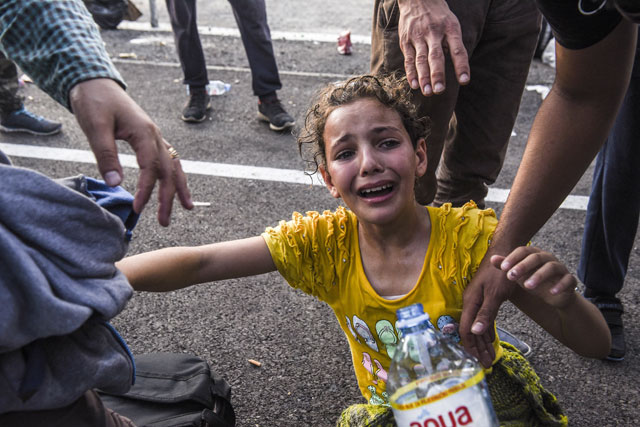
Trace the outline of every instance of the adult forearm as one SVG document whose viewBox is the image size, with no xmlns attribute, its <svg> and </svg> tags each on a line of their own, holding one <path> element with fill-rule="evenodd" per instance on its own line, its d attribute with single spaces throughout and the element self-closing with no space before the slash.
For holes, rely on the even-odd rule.
<svg viewBox="0 0 640 427">
<path fill-rule="evenodd" d="M 591 162 L 606 139 L 628 86 L 635 47 L 636 27 L 624 21 L 604 40 L 591 47 L 581 50 L 570 50 L 557 46 L 557 69 L 556 80 L 550 93 L 543 103 L 534 121 L 522 161 L 499 223 L 492 246 L 506 252 L 529 241 L 560 205 L 573 188 Z"/>
<path fill-rule="evenodd" d="M 540 109 L 534 122 L 524 155 L 504 209 L 494 238 L 495 248 L 506 254 L 515 247 L 526 244 L 551 216 L 570 192 L 588 167 L 605 140 L 613 119 L 611 115 L 605 118 L 600 112 L 601 105 L 592 105 L 576 100 L 569 100 L 552 91 Z M 585 122 L 581 117 L 594 117 L 594 120 Z"/>
</svg>

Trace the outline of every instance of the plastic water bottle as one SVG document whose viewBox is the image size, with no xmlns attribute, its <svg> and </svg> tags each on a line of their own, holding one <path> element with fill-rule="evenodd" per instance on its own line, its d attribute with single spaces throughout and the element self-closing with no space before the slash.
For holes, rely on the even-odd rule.
<svg viewBox="0 0 640 427">
<path fill-rule="evenodd" d="M 428 314 L 424 313 L 422 304 L 416 304 L 397 310 L 397 328 L 402 336 L 394 354 L 388 374 L 387 391 L 396 422 L 399 427 L 428 427 L 471 426 L 494 427 L 499 425 L 493 408 L 482 368 L 477 361 L 461 347 L 434 329 L 430 322 Z"/>
<path fill-rule="evenodd" d="M 209 95 L 215 96 L 216 95 L 221 95 L 227 92 L 231 89 L 231 85 L 227 83 L 225 83 L 219 80 L 214 80 L 209 82 L 207 86 Z"/>
<path fill-rule="evenodd" d="M 209 84 L 205 87 L 208 94 L 212 96 L 221 95 L 231 90 L 231 84 L 218 80 L 214 80 L 209 82 Z M 190 95 L 190 90 L 189 85 L 185 85 L 187 95 Z"/>
</svg>

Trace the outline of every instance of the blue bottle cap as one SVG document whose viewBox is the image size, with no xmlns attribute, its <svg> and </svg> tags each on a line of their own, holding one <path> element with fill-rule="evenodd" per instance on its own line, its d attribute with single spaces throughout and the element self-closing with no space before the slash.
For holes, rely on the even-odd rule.
<svg viewBox="0 0 640 427">
<path fill-rule="evenodd" d="M 423 306 L 420 302 L 412 305 L 398 309 L 396 312 L 398 322 L 397 323 L 397 328 L 401 330 L 408 330 L 425 322 L 428 327 L 430 318 L 428 314 L 424 312 Z"/>
</svg>

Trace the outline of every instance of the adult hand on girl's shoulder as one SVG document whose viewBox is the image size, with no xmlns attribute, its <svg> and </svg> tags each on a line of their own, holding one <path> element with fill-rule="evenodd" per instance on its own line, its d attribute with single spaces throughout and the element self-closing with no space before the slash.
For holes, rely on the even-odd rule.
<svg viewBox="0 0 640 427">
<path fill-rule="evenodd" d="M 578 295 L 575 291 L 578 282 L 576 277 L 568 271 L 567 267 L 552 254 L 535 247 L 527 246 L 522 246 L 513 250 L 508 256 L 493 255 L 490 259 L 493 266 L 505 273 L 508 279 L 517 283 L 526 291 L 538 297 L 551 306 L 558 309 L 562 309 L 573 303 Z"/>
</svg>

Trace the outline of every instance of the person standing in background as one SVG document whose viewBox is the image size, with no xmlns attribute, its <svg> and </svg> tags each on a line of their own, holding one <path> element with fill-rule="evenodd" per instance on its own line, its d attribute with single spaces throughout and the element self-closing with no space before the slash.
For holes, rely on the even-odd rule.
<svg viewBox="0 0 640 427">
<path fill-rule="evenodd" d="M 269 123 L 270 129 L 277 131 L 283 131 L 292 128 L 295 124 L 294 118 L 286 112 L 277 96 L 276 91 L 282 88 L 271 40 L 270 30 L 267 23 L 266 6 L 264 0 L 229 0 L 241 35 L 251 70 L 253 92 L 258 98 L 258 119 Z M 184 74 L 184 84 L 188 86 L 189 98 L 182 112 L 181 119 L 186 122 L 197 123 L 205 120 L 207 112 L 211 107 L 207 86 L 209 82 L 204 55 L 197 27 L 196 0 L 166 0 L 178 55 Z"/>
<path fill-rule="evenodd" d="M 32 113 L 25 108 L 22 97 L 17 94 L 19 86 L 18 71 L 16 65 L 0 51 L 0 131 L 7 132 L 24 132 L 36 135 L 52 135 L 60 132 L 62 125 L 61 123 L 48 120 L 45 118 Z"/>
<path fill-rule="evenodd" d="M 494 183 L 502 167 L 507 147 L 517 115 L 528 72 L 537 42 L 541 19 L 533 0 L 508 0 L 500 2 L 481 0 L 470 2 L 462 0 L 375 0 L 372 39 L 371 72 L 377 75 L 396 71 L 405 74 L 414 92 L 414 101 L 421 116 L 429 116 L 432 122 L 428 145 L 428 169 L 415 190 L 419 203 L 439 206 L 448 201 L 458 207 L 473 199 L 479 207 L 484 208 L 488 185 Z"/>
</svg>

